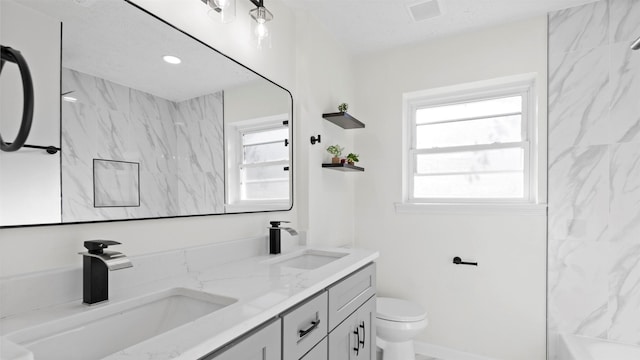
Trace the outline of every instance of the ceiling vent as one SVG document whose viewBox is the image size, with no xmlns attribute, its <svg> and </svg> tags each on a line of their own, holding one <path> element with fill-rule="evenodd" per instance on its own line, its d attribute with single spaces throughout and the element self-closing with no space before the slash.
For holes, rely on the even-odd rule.
<svg viewBox="0 0 640 360">
<path fill-rule="evenodd" d="M 438 0 L 429 0 L 429 1 L 417 3 L 417 4 L 410 5 L 407 7 L 411 16 L 415 22 L 419 22 L 439 16 L 442 14 L 439 5 Z"/>
</svg>

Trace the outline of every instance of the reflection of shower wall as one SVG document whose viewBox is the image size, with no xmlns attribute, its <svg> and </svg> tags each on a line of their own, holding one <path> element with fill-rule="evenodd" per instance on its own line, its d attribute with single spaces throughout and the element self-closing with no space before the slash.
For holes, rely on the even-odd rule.
<svg viewBox="0 0 640 360">
<path fill-rule="evenodd" d="M 549 14 L 549 205 L 548 314 L 550 359 L 557 359 L 557 334 L 566 332 L 640 344 L 640 52 L 629 51 L 630 43 L 640 35 L 640 0 L 603 0 L 598 2 Z"/>
<path fill-rule="evenodd" d="M 218 93 L 176 103 L 162 98 L 72 70 L 62 69 L 63 91 L 75 91 L 71 94 L 77 102 L 62 102 L 62 152 L 62 168 L 63 222 L 109 219 L 156 217 L 221 212 L 224 198 L 222 148 L 222 94 Z M 140 207 L 94 208 L 93 195 L 93 158 L 109 160 L 136 162 L 140 163 Z"/>
<path fill-rule="evenodd" d="M 177 188 L 179 201 L 178 206 L 181 215 L 220 213 L 224 211 L 224 171 L 223 136 L 223 120 L 222 106 L 223 100 L 222 91 L 214 94 L 207 95 L 177 103 L 175 109 L 175 128 L 177 132 L 177 173 L 179 174 Z"/>
</svg>

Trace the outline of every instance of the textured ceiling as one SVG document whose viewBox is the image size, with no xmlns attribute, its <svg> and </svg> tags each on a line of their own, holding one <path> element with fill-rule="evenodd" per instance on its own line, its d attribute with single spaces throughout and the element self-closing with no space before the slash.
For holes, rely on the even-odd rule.
<svg viewBox="0 0 640 360">
<path fill-rule="evenodd" d="M 426 0 L 280 0 L 290 7 L 308 11 L 319 22 L 333 34 L 335 38 L 354 54 L 379 51 L 402 45 L 506 23 L 543 15 L 549 12 L 596 1 L 597 0 L 438 0 L 442 12 L 441 16 L 419 22 L 413 22 L 407 7 Z"/>
</svg>

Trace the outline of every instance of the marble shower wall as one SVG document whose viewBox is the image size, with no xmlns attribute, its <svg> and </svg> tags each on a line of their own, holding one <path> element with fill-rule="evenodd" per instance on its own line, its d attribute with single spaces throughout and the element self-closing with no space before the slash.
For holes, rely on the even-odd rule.
<svg viewBox="0 0 640 360">
<path fill-rule="evenodd" d="M 180 102 L 174 102 L 102 79 L 68 69 L 63 69 L 62 76 L 63 91 L 74 91 L 70 95 L 76 98 L 76 102 L 62 101 L 62 222 L 89 221 L 115 219 L 159 217 L 223 212 L 224 186 L 222 91 Z M 93 159 L 99 159 L 139 163 L 140 207 L 94 207 L 93 180 Z M 125 193 L 131 189 L 114 189 Z"/>
<path fill-rule="evenodd" d="M 640 51 L 630 51 L 630 43 L 640 35 L 640 0 L 602 0 L 597 2 L 549 14 L 549 170 L 548 297 L 549 359 L 557 359 L 557 335 L 565 332 L 607 339 L 627 343 L 640 344 Z"/>
</svg>

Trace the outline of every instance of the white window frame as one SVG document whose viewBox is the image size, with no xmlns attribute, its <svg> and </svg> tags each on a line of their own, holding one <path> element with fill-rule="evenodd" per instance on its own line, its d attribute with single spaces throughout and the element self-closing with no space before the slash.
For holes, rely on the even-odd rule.
<svg viewBox="0 0 640 360">
<path fill-rule="evenodd" d="M 451 205 L 455 206 L 466 205 L 474 210 L 483 205 L 506 205 L 510 204 L 520 208 L 524 205 L 538 203 L 538 187 L 537 170 L 538 166 L 537 109 L 535 82 L 535 74 L 524 75 L 497 79 L 461 85 L 403 94 L 404 141 L 403 152 L 403 201 L 398 210 L 412 212 L 416 209 L 410 205 L 434 205 L 438 209 L 451 209 Z M 524 151 L 523 197 L 515 199 L 495 198 L 416 198 L 413 194 L 413 188 L 417 155 L 427 153 L 450 153 L 454 151 L 507 148 L 522 147 Z M 471 102 L 518 95 L 522 96 L 522 141 L 511 143 L 499 143 L 480 145 L 425 149 L 416 149 L 417 126 L 415 116 L 417 110 L 424 107 L 452 105 L 458 103 Z"/>
<path fill-rule="evenodd" d="M 290 121 L 289 116 L 287 113 L 241 121 L 237 121 L 227 125 L 225 130 L 225 134 L 227 146 L 226 176 L 228 185 L 226 189 L 226 202 L 225 207 L 226 211 L 249 211 L 276 210 L 286 210 L 289 208 L 291 199 L 291 188 L 287 199 L 251 200 L 245 200 L 241 199 L 241 166 L 247 166 L 243 164 L 243 145 L 242 138 L 243 134 L 275 129 L 284 127 L 283 122 Z M 292 157 L 291 144 L 291 140 L 289 137 L 289 160 L 269 162 L 269 164 L 287 166 L 291 169 L 291 161 Z"/>
</svg>

